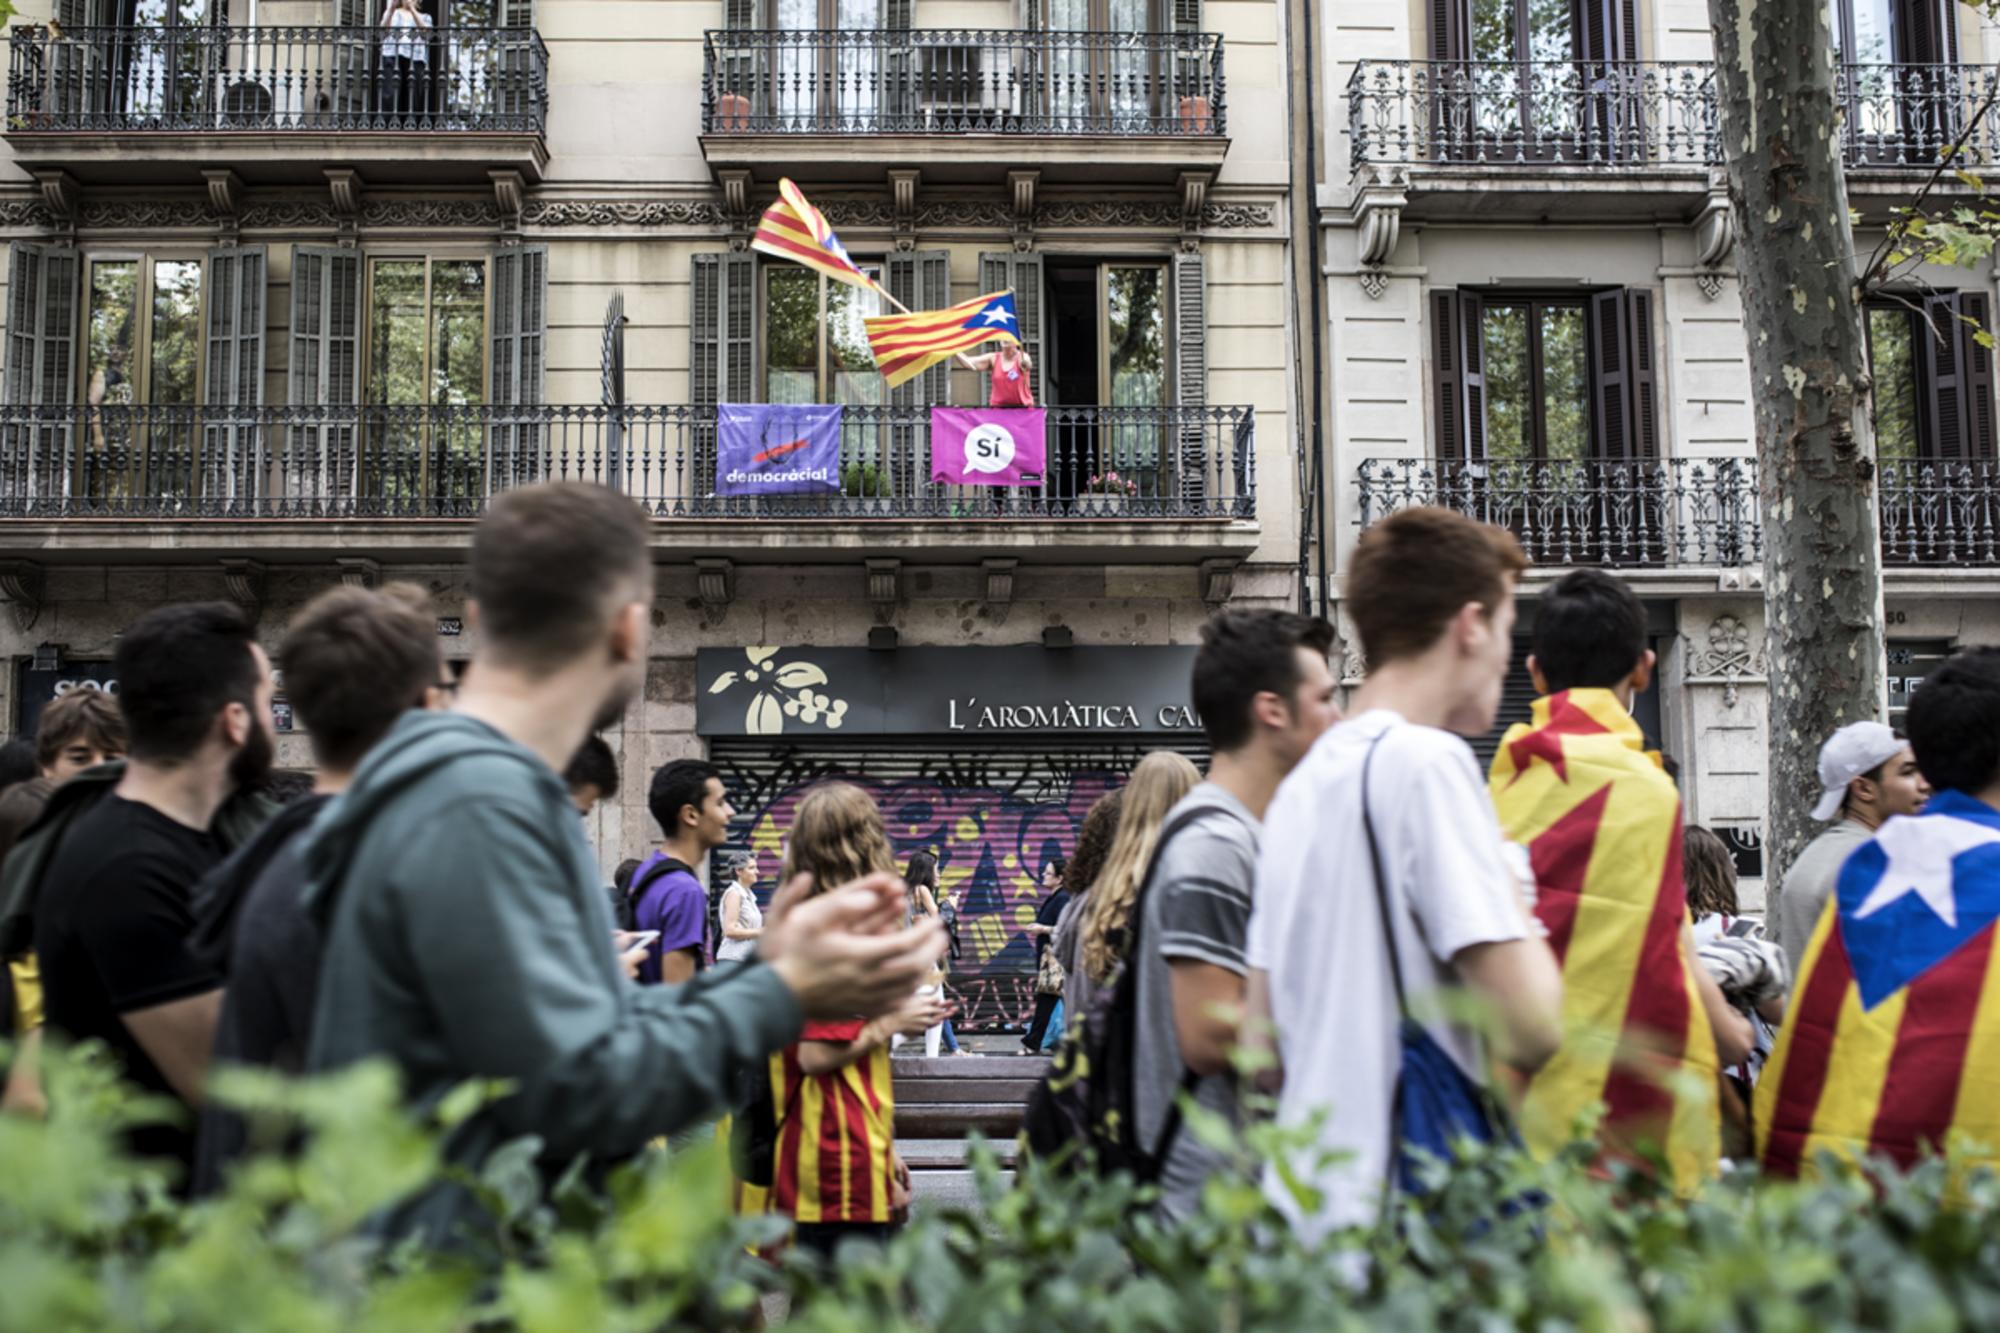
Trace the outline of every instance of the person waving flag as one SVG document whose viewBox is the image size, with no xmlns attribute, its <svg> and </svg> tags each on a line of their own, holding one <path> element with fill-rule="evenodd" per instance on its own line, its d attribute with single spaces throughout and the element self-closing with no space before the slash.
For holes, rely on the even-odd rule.
<svg viewBox="0 0 2000 1333">
<path fill-rule="evenodd" d="M 1017 345 L 1020 341 L 1014 296 L 1011 290 L 981 296 L 941 310 L 872 317 L 865 319 L 868 339 L 877 364 L 890 388 L 908 381 L 936 363 L 992 338 Z"/>
<path fill-rule="evenodd" d="M 789 177 L 780 181 L 780 198 L 765 211 L 751 241 L 752 250 L 800 263 L 837 281 L 875 291 L 887 298 L 888 294 L 875 279 L 856 264 L 822 214 L 806 198 Z"/>
<path fill-rule="evenodd" d="M 2000 649 L 1964 651 L 1933 671 L 1912 697 L 1906 727 L 1919 768 L 1936 793 L 1917 816 L 1892 816 L 1846 860 L 1808 946 L 1782 1030 L 1757 1089 L 1756 1120 L 1764 1169 L 1777 1176 L 1799 1176 L 1825 1151 L 1849 1159 L 1878 1154 L 1906 1167 L 1955 1138 L 1977 1146 L 1973 1160 L 1993 1163 L 2000 1139 L 2000 968 L 1995 968 L 1995 923 L 2000 917 Z"/>
</svg>

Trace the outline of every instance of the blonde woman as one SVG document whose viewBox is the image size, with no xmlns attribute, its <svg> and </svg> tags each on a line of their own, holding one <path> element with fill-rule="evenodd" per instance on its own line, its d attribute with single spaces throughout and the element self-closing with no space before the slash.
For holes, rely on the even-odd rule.
<svg viewBox="0 0 2000 1333">
<path fill-rule="evenodd" d="M 1142 759 L 1124 790 L 1116 836 L 1104 866 L 1085 901 L 1080 931 L 1081 961 L 1089 979 L 1098 986 L 1106 985 L 1124 956 L 1133 905 L 1167 813 L 1200 781 L 1200 774 L 1185 756 L 1158 750 Z"/>
<path fill-rule="evenodd" d="M 842 1239 L 855 1236 L 883 1239 L 904 1220 L 910 1201 L 910 1175 L 895 1151 L 890 1049 L 894 1036 L 917 1036 L 948 1015 L 935 995 L 918 992 L 895 1011 L 871 1021 L 806 1022 L 800 1040 L 772 1059 L 773 1098 L 780 1111 L 772 1200 L 775 1210 L 793 1218 L 800 1247 L 830 1258 Z M 868 794 L 851 784 L 835 783 L 814 788 L 797 806 L 781 882 L 810 873 L 817 892 L 879 872 L 895 874 L 894 857 L 879 810 Z"/>
</svg>

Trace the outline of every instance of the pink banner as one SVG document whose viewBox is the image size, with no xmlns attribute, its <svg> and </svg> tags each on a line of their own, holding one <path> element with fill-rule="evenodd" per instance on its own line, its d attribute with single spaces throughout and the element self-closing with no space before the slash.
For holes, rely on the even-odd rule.
<svg viewBox="0 0 2000 1333">
<path fill-rule="evenodd" d="M 1040 486 L 1046 469 L 1045 409 L 933 408 L 931 422 L 932 479 L 937 482 L 1010 486 Z"/>
</svg>

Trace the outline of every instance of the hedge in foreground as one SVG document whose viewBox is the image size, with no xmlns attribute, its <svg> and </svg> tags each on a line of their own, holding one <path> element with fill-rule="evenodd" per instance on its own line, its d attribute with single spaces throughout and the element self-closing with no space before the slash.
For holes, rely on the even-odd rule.
<svg viewBox="0 0 2000 1333">
<path fill-rule="evenodd" d="M 1444 1173 L 1428 1211 L 1402 1205 L 1388 1226 L 1307 1252 L 1278 1223 L 1250 1175 L 1282 1142 L 1267 1126 L 1230 1145 L 1243 1174 L 1211 1184 L 1198 1214 L 1179 1228 L 1157 1224 L 1130 1183 L 1060 1176 L 1030 1162 L 1010 1184 L 985 1152 L 978 1153 L 979 1207 L 925 1213 L 884 1252 L 850 1250 L 831 1273 L 794 1258 L 768 1265 L 751 1252 L 782 1234 L 782 1222 L 730 1216 L 726 1171 L 717 1153 L 649 1154 L 591 1190 L 574 1174 L 544 1198 L 526 1140 L 499 1154 L 475 1184 L 501 1224 L 498 1249 L 455 1255 L 385 1250 L 366 1239 L 367 1216 L 439 1176 L 439 1130 L 400 1113 L 393 1075 L 378 1067 L 302 1084 L 233 1075 L 227 1091 L 271 1122 L 307 1127 L 310 1144 L 299 1158 L 263 1157 L 238 1174 L 225 1197 L 190 1207 L 173 1203 L 160 1172 L 120 1152 L 120 1129 L 173 1108 L 134 1099 L 93 1055 L 51 1057 L 49 1121 L 0 1120 L 0 1329 L 126 1328 L 171 1330 L 722 1329 L 746 1326 L 765 1293 L 788 1295 L 791 1325 L 808 1331 L 1344 1329 L 1551 1330 L 1934 1330 L 2000 1327 L 2000 1179 L 1947 1159 L 1911 1171 L 1830 1169 L 1816 1184 L 1769 1183 L 1740 1172 L 1683 1204 L 1634 1175 L 1595 1179 L 1572 1159 L 1539 1165 L 1514 1152 L 1487 1154 Z M 1549 1203 L 1533 1213 L 1495 1218 L 1493 1202 L 1541 1191 Z M 446 1127 L 487 1093 L 469 1088 L 438 1119 Z M 1219 1127 L 1197 1117 L 1194 1131 L 1224 1143 Z"/>
</svg>

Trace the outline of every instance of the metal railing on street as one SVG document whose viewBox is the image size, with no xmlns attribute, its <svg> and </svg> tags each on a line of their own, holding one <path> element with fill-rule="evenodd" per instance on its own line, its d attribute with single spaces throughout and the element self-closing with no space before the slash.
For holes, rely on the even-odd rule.
<svg viewBox="0 0 2000 1333">
<path fill-rule="evenodd" d="M 548 56 L 540 36 L 528 29 L 442 28 L 403 38 L 377 27 L 56 27 L 52 25 L 12 28 L 7 110 L 9 131 L 185 132 L 204 131 L 284 131 L 541 132 L 548 102 Z"/>
<path fill-rule="evenodd" d="M 1214 137 L 1226 132 L 1222 38 L 1204 33 L 1050 32 L 944 29 L 872 31 L 711 31 L 706 34 L 702 126 L 706 134 L 787 135 L 961 134 Z"/>
<path fill-rule="evenodd" d="M 277 519 L 471 518 L 501 490 L 547 480 L 591 480 L 620 489 L 661 518 L 1186 520 L 1255 517 L 1254 411 L 1248 407 L 1053 407 L 1046 410 L 1047 467 L 1038 485 L 1006 488 L 931 481 L 928 408 L 849 406 L 843 413 L 838 493 L 745 497 L 716 495 L 717 413 L 713 407 L 667 406 L 232 407 L 180 406 L 0 407 L 0 518 Z"/>
</svg>

